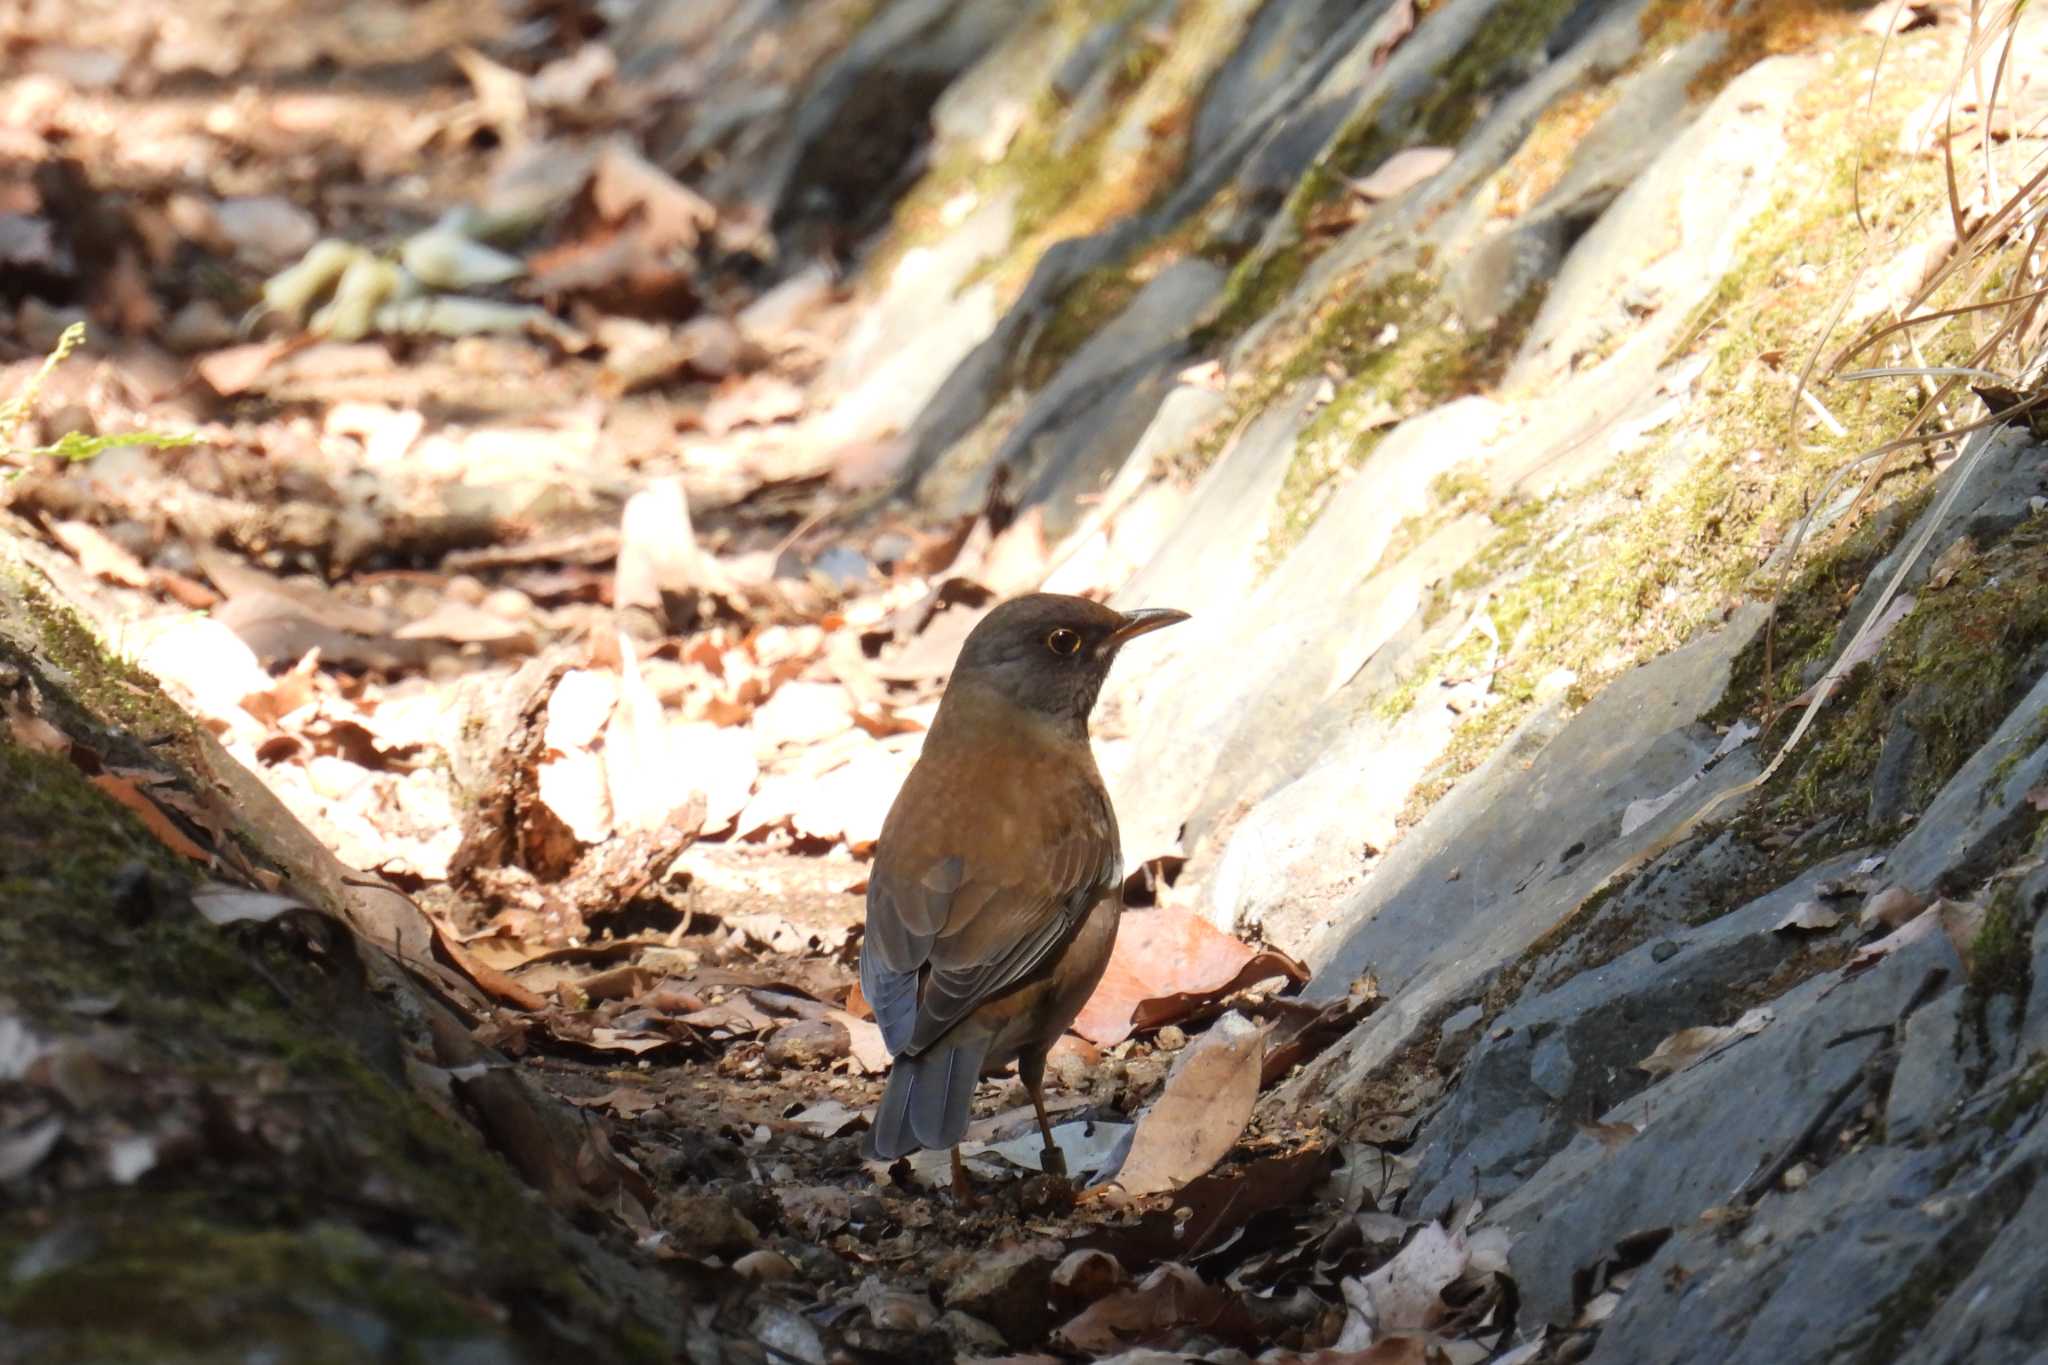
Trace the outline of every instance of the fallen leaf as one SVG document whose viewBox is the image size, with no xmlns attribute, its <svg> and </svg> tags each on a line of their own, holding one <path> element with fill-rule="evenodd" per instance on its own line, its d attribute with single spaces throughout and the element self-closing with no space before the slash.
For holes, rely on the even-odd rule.
<svg viewBox="0 0 2048 1365">
<path fill-rule="evenodd" d="M 213 855 L 200 847 L 188 836 L 130 779 L 103 772 L 87 779 L 111 798 L 136 814 L 149 832 L 161 843 L 173 852 L 201 863 L 211 863 Z"/>
<path fill-rule="evenodd" d="M 139 588 L 148 586 L 152 580 L 151 572 L 131 553 L 93 525 L 78 521 L 63 521 L 51 524 L 50 531 L 77 560 L 81 569 L 89 574 L 123 586 Z"/>
<path fill-rule="evenodd" d="M 1774 1012 L 1765 1006 L 1748 1011 L 1731 1026 L 1698 1026 L 1681 1030 L 1662 1040 L 1653 1052 L 1635 1064 L 1636 1068 L 1655 1076 L 1676 1074 L 1717 1052 L 1724 1046 L 1740 1038 L 1758 1033 L 1776 1019 Z"/>
<path fill-rule="evenodd" d="M 654 611 L 662 610 L 664 594 L 678 594 L 697 587 L 711 587 L 695 537 L 683 479 L 664 477 L 630 495 L 623 510 L 614 588 L 614 605 L 639 607 Z"/>
<path fill-rule="evenodd" d="M 1361 1279 L 1346 1280 L 1342 1286 L 1343 1297 L 1357 1317 L 1346 1325 L 1336 1349 L 1360 1349 L 1394 1333 L 1434 1327 L 1444 1314 L 1441 1291 L 1464 1272 L 1469 1258 L 1464 1237 L 1436 1222 L 1424 1224 L 1387 1264 Z M 1360 1341 L 1354 1329 L 1362 1326 L 1369 1335 Z"/>
<path fill-rule="evenodd" d="M 221 397 L 231 397 L 247 390 L 280 358 L 293 348 L 289 341 L 273 341 L 234 346 L 213 352 L 199 359 L 194 367 L 199 376 Z"/>
<path fill-rule="evenodd" d="M 890 1063 L 890 1055 L 877 1025 L 869 1018 L 857 1018 L 848 1011 L 834 1011 L 829 1015 L 846 1029 L 850 1040 L 850 1057 L 863 1072 L 872 1075 L 886 1071 Z"/>
<path fill-rule="evenodd" d="M 27 1174 L 43 1161 L 64 1131 L 65 1125 L 61 1117 L 51 1116 L 12 1131 L 0 1132 L 0 1182 L 10 1181 Z"/>
<path fill-rule="evenodd" d="M 827 1099 L 810 1105 L 793 1116 L 792 1121 L 812 1131 L 822 1138 L 833 1138 L 865 1122 L 867 1118 L 862 1111 L 856 1110 L 839 1101 Z"/>
<path fill-rule="evenodd" d="M 642 1088 L 620 1086 L 597 1096 L 586 1098 L 572 1098 L 570 1102 L 583 1108 L 603 1108 L 621 1117 L 633 1118 L 643 1113 L 659 1109 L 662 1105 L 661 1097 Z"/>
<path fill-rule="evenodd" d="M 1935 901 L 1930 909 L 1962 961 L 1966 972 L 1974 974 L 1977 966 L 1977 944 L 1987 917 L 1987 907 L 1979 903 L 1942 898 Z"/>
<path fill-rule="evenodd" d="M 1888 929 L 1897 929 L 1917 917 L 1928 905 L 1927 898 L 1901 884 L 1892 884 L 1874 894 L 1865 904 L 1859 916 L 1859 924 L 1864 927 L 1881 925 Z"/>
<path fill-rule="evenodd" d="M 1842 922 L 1843 915 L 1817 900 L 1809 899 L 1798 902 L 1773 928 L 1772 932 L 1796 931 L 1813 932 L 1822 932 L 1834 929 Z"/>
<path fill-rule="evenodd" d="M 1369 201 L 1380 201 L 1393 198 L 1441 172 L 1454 159 L 1455 151 L 1447 147 L 1424 146 L 1404 149 L 1387 158 L 1368 176 L 1350 181 L 1352 190 Z"/>
<path fill-rule="evenodd" d="M 637 211 L 650 243 L 659 250 L 674 246 L 694 248 L 703 232 L 718 222 L 718 212 L 712 204 L 641 155 L 631 142 L 621 137 L 607 143 L 597 159 L 589 184 L 593 205 L 607 221 L 620 222 Z"/>
<path fill-rule="evenodd" d="M 1056 1331 L 1055 1340 L 1071 1349 L 1102 1356 L 1176 1332 L 1207 1332 L 1227 1340 L 1244 1338 L 1255 1330 L 1240 1300 L 1220 1286 L 1206 1285 L 1194 1271 L 1183 1265 L 1170 1263 L 1159 1266 L 1137 1285 L 1098 1300 Z"/>
<path fill-rule="evenodd" d="M 208 922 L 217 926 L 245 922 L 267 922 L 288 911 L 311 909 L 303 901 L 295 897 L 218 882 L 209 882 L 193 893 L 191 898 L 195 907 Z"/>
<path fill-rule="evenodd" d="M 1639 1135 L 1642 1130 L 1640 1126 L 1626 1122 L 1597 1123 L 1579 1123 L 1579 1131 L 1596 1140 L 1603 1146 L 1611 1149 L 1619 1146 Z"/>
<path fill-rule="evenodd" d="M 1264 1030 L 1234 1010 L 1226 1014 L 1177 1057 L 1158 1099 L 1139 1117 L 1129 1155 L 1115 1180 L 1128 1194 L 1143 1195 L 1177 1188 L 1210 1170 L 1235 1143 L 1250 1118 L 1257 1097 L 1263 1057 Z"/>
<path fill-rule="evenodd" d="M 1943 551 L 1930 568 L 1927 583 L 1928 590 L 1937 591 L 1947 586 L 1976 553 L 1977 548 L 1971 536 L 1963 536 L 1954 541 Z"/>
<path fill-rule="evenodd" d="M 1100 1045 L 1114 1045 L 1138 1030 L 1158 1026 L 1187 1016 L 1199 1007 L 1262 980 L 1285 975 L 1298 983 L 1308 976 L 1299 963 L 1275 950 L 1260 951 L 1218 930 L 1188 910 L 1170 907 L 1124 913 L 1114 951 L 1102 980 L 1076 1020 L 1074 1031 Z"/>
</svg>

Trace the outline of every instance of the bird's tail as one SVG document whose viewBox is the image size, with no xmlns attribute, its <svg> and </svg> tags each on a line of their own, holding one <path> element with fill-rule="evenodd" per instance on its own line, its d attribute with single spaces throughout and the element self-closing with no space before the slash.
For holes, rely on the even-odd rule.
<svg viewBox="0 0 2048 1365">
<path fill-rule="evenodd" d="M 968 1124 L 970 1104 L 992 1041 L 990 1034 L 972 1028 L 972 1021 L 965 1021 L 930 1048 L 918 1054 L 900 1054 L 895 1059 L 866 1144 L 869 1158 L 891 1160 L 922 1148 L 949 1148 L 959 1142 Z"/>
</svg>

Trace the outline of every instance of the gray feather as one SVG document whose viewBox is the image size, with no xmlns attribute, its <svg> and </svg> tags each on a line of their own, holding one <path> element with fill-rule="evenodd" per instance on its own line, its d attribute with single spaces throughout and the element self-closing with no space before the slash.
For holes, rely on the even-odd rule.
<svg viewBox="0 0 2048 1365">
<path fill-rule="evenodd" d="M 867 1142 L 868 1155 L 889 1161 L 921 1148 L 942 1148 L 957 1145 L 966 1131 L 971 1103 L 992 1038 L 985 1031 L 977 1029 L 950 1036 L 930 1052 L 896 1057 Z"/>
</svg>

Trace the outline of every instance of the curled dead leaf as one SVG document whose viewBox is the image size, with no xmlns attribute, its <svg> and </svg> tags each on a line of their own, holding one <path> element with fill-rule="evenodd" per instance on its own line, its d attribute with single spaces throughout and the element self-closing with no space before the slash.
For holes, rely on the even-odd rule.
<svg viewBox="0 0 2048 1365">
<path fill-rule="evenodd" d="M 1748 1011 L 1733 1024 L 1726 1026 L 1700 1026 L 1680 1030 L 1661 1041 L 1653 1052 L 1635 1064 L 1638 1069 L 1655 1076 L 1676 1074 L 1707 1058 L 1738 1039 L 1760 1032 L 1775 1020 L 1775 1012 L 1765 1006 Z"/>
<path fill-rule="evenodd" d="M 1138 1120 L 1129 1155 L 1115 1179 L 1129 1195 L 1143 1195 L 1177 1188 L 1208 1171 L 1230 1150 L 1248 1122 L 1258 1094 L 1265 1030 L 1233 1010 L 1181 1053 L 1167 1077 L 1160 1096 Z"/>
</svg>

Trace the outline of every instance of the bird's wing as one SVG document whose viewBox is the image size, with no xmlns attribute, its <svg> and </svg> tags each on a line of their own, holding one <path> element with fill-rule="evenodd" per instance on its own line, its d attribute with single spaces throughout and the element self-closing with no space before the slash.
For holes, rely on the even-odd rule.
<svg viewBox="0 0 2048 1365">
<path fill-rule="evenodd" d="M 923 1051 L 978 1005 L 1024 979 L 1065 941 L 1091 906 L 1120 879 L 1120 848 L 1114 816 L 1090 766 L 1087 776 L 1052 792 L 1029 782 L 991 792 L 984 777 L 979 801 L 953 807 L 943 833 L 923 840 L 912 834 L 892 844 L 886 826 L 868 891 L 868 927 L 861 958 L 862 985 L 891 1053 Z"/>
</svg>

